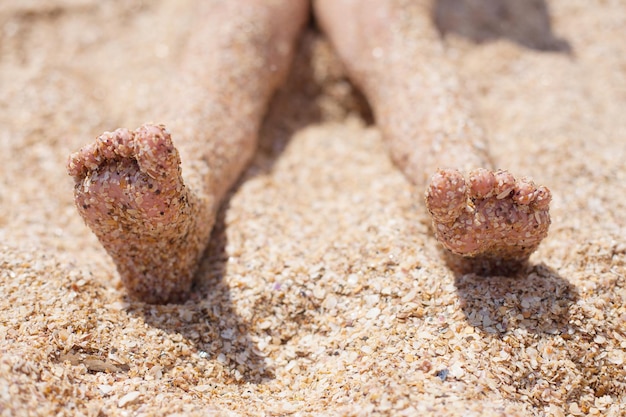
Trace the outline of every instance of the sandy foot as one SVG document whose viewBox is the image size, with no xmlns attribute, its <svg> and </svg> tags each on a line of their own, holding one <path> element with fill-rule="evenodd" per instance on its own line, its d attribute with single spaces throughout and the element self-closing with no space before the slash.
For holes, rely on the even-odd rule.
<svg viewBox="0 0 626 417">
<path fill-rule="evenodd" d="M 549 205 L 551 198 L 550 191 L 545 187 L 536 185 L 530 180 L 526 178 L 515 179 L 509 172 L 500 170 L 495 172 L 484 169 L 471 171 L 467 180 L 456 169 L 441 170 L 434 175 L 426 192 L 426 205 L 432 217 L 434 234 L 443 246 L 455 254 L 501 265 L 524 263 L 545 237 L 550 225 Z"/>
<path fill-rule="evenodd" d="M 91 228 L 114 261 L 123 282 L 131 296 L 152 303 L 160 303 L 183 300 L 188 294 L 199 256 L 204 248 L 207 231 L 212 225 L 197 225 L 197 219 L 207 218 L 200 211 L 205 210 L 196 197 L 190 193 L 182 182 L 179 153 L 172 143 L 169 132 L 161 125 L 144 125 L 133 132 L 123 129 L 104 133 L 95 141 L 70 156 L 68 163 L 68 173 L 75 178 L 75 203 L 86 224 Z"/>
<path fill-rule="evenodd" d="M 394 161 L 416 188 L 426 187 L 426 204 L 432 216 L 435 237 L 452 253 L 475 260 L 476 272 L 514 270 L 513 265 L 524 263 L 546 235 L 550 222 L 548 210 L 550 194 L 546 187 L 538 187 L 527 178 L 516 180 L 506 171 L 491 172 L 485 169 L 473 170 L 467 182 L 457 169 L 467 173 L 472 167 L 492 167 L 486 134 L 474 118 L 472 105 L 431 21 L 430 10 L 425 2 L 393 2 L 342 0 L 318 0 L 315 4 L 321 26 L 329 36 L 353 80 L 362 88 L 374 111 L 378 125 L 387 143 Z M 438 171 L 427 186 L 429 177 L 439 168 L 450 168 Z"/>
<path fill-rule="evenodd" d="M 69 157 L 68 172 L 76 179 L 75 198 L 79 212 L 113 259 L 128 293 L 134 298 L 151 303 L 182 302 L 188 295 L 199 260 L 209 240 L 217 209 L 225 194 L 245 168 L 255 151 L 259 127 L 273 93 L 287 75 L 297 37 L 308 16 L 308 3 L 304 1 L 280 0 L 272 1 L 248 0 L 243 2 L 197 2 L 192 26 L 180 61 L 180 71 L 175 80 L 163 80 L 167 97 L 155 96 L 154 115 L 168 123 L 177 134 L 177 149 L 173 145 L 169 133 L 163 125 L 145 125 L 133 132 L 123 129 L 103 134 L 96 141 Z M 181 178 L 181 157 L 186 179 Z"/>
</svg>

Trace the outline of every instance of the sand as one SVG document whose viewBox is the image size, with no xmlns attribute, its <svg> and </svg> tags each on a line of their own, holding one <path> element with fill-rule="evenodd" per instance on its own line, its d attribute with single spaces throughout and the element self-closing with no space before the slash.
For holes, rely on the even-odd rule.
<svg viewBox="0 0 626 417">
<path fill-rule="evenodd" d="M 505 24 L 491 26 L 477 18 L 446 32 L 446 46 L 477 106 L 499 168 L 531 176 L 553 190 L 552 225 L 548 237 L 531 259 L 531 267 L 518 278 L 483 277 L 451 271 L 430 231 L 421 196 L 390 162 L 382 138 L 325 40 L 311 28 L 305 36 L 289 82 L 276 97 L 262 131 L 262 143 L 254 161 L 223 206 L 191 299 L 182 305 L 152 306 L 126 298 L 113 264 L 78 215 L 72 201 L 72 179 L 64 172 L 67 155 L 106 130 L 151 122 L 150 107 L 159 93 L 159 81 L 172 76 L 186 35 L 187 0 L 97 2 L 92 0 L 0 2 L 0 415 L 426 415 L 626 415 L 626 167 L 626 41 L 626 6 L 618 0 L 593 8 L 584 0 L 532 1 L 532 6 L 500 14 Z M 438 22 L 455 21 L 458 2 L 440 0 Z"/>
</svg>

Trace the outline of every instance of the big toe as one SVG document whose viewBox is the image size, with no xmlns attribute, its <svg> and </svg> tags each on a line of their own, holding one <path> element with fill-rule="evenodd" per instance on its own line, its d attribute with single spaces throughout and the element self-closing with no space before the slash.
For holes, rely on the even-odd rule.
<svg viewBox="0 0 626 417">
<path fill-rule="evenodd" d="M 174 146 L 169 132 L 164 125 L 155 125 L 147 124 L 138 128 L 135 132 L 135 156 L 141 171 L 153 178 L 164 178 L 178 175 L 180 167 L 180 158 L 178 152 Z"/>
<path fill-rule="evenodd" d="M 434 220 L 441 223 L 450 223 L 457 219 L 467 205 L 467 187 L 463 176 L 458 170 L 448 169 L 440 170 L 432 177 L 426 192 L 426 205 Z"/>
</svg>

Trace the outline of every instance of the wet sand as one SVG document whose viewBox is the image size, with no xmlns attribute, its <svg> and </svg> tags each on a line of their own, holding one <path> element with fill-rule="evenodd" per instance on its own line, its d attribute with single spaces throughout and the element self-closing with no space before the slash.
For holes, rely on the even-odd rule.
<svg viewBox="0 0 626 417">
<path fill-rule="evenodd" d="M 79 216 L 72 202 L 73 180 L 64 172 L 67 155 L 105 131 L 155 121 L 150 108 L 159 93 L 159 81 L 173 76 L 191 17 L 184 1 L 98 3 L 90 0 L 56 0 L 0 4 L 0 252 L 0 410 L 14 414 L 161 415 L 165 413 L 269 415 L 300 414 L 368 415 L 380 414 L 499 415 L 620 415 L 626 412 L 626 240 L 626 119 L 626 45 L 623 32 L 626 10 L 619 0 L 594 9 L 582 0 L 533 1 L 519 10 L 508 0 L 498 14 L 477 16 L 451 0 L 437 2 L 437 22 L 441 25 L 450 57 L 454 59 L 489 134 L 497 167 L 531 176 L 553 190 L 552 225 L 548 237 L 531 258 L 531 267 L 516 278 L 482 277 L 454 272 L 430 233 L 420 190 L 415 190 L 389 160 L 382 138 L 326 41 L 311 28 L 304 37 L 289 82 L 275 98 L 262 131 L 262 143 L 253 163 L 223 205 L 191 299 L 183 305 L 152 306 L 127 299 L 112 263 Z"/>
</svg>

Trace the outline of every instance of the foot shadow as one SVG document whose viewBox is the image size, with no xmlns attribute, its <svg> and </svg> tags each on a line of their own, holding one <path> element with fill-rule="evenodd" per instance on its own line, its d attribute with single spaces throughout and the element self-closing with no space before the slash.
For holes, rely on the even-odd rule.
<svg viewBox="0 0 626 417">
<path fill-rule="evenodd" d="M 523 329 L 532 334 L 554 335 L 567 333 L 571 307 L 579 298 L 576 288 L 553 269 L 543 263 L 523 266 L 517 273 L 505 276 L 499 275 L 482 275 L 458 268 L 458 262 L 450 266 L 455 274 L 455 283 L 462 310 L 469 324 L 483 333 L 496 337 L 518 329 Z"/>
<path fill-rule="evenodd" d="M 436 0 L 432 12 L 432 18 L 440 33 L 444 37 L 450 32 L 464 37 L 476 43 L 483 43 L 505 38 L 531 49 L 548 52 L 556 52 L 568 54 L 572 54 L 572 49 L 568 41 L 555 35 L 553 31 L 549 9 L 546 0 Z"/>
<path fill-rule="evenodd" d="M 181 338 L 195 346 L 200 357 L 207 361 L 207 368 L 217 368 L 216 374 L 226 383 L 260 383 L 273 376 L 272 370 L 267 364 L 264 357 L 260 354 L 252 337 L 252 329 L 235 311 L 229 288 L 223 281 L 228 257 L 225 251 L 227 240 L 225 230 L 225 214 L 228 209 L 228 204 L 224 204 L 218 214 L 209 244 L 201 261 L 192 289 L 190 299 L 183 304 L 151 305 L 130 300 L 130 312 L 142 317 L 146 324 L 162 330 L 171 335 L 174 340 Z"/>
</svg>

